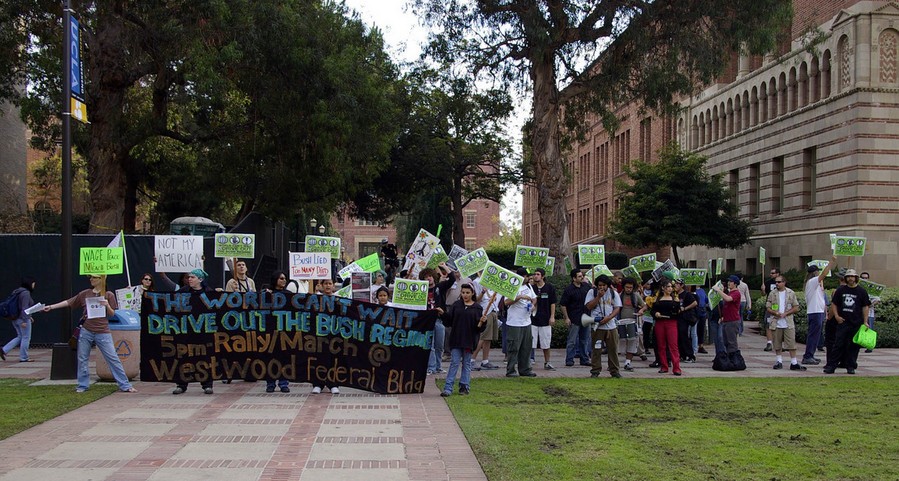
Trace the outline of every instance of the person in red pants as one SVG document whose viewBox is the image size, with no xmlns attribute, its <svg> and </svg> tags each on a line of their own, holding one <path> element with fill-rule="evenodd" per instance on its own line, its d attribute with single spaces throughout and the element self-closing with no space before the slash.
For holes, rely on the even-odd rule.
<svg viewBox="0 0 899 481">
<path fill-rule="evenodd" d="M 669 353 L 674 375 L 679 377 L 682 373 L 680 363 L 680 355 L 678 347 L 678 333 L 677 318 L 681 308 L 679 299 L 674 293 L 674 287 L 668 279 L 662 279 L 659 296 L 652 305 L 652 312 L 655 323 L 654 328 L 658 355 L 661 363 L 659 373 L 668 373 L 668 367 L 666 361 L 666 348 Z"/>
</svg>

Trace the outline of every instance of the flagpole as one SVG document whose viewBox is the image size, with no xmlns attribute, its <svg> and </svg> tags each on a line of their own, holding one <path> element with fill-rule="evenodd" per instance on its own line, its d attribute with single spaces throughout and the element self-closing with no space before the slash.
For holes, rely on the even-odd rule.
<svg viewBox="0 0 899 481">
<path fill-rule="evenodd" d="M 121 244 L 123 249 L 123 253 L 125 269 L 126 275 L 127 285 L 131 286 L 133 285 L 131 281 L 130 273 L 130 269 L 128 261 L 127 252 L 124 233 L 122 229 L 120 232 Z"/>
</svg>

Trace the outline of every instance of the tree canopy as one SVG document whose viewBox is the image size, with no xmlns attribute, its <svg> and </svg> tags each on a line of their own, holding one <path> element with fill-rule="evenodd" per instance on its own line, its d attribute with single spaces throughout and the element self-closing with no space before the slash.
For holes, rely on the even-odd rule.
<svg viewBox="0 0 899 481">
<path fill-rule="evenodd" d="M 668 245 L 672 247 L 675 261 L 679 264 L 677 248 L 691 245 L 735 249 L 747 244 L 753 231 L 750 222 L 738 217 L 738 206 L 734 203 L 732 194 L 719 175 L 709 175 L 704 167 L 707 158 L 681 150 L 675 146 L 668 146 L 660 152 L 660 159 L 656 164 L 638 160 L 623 169 L 629 179 L 616 182 L 616 195 L 620 196 L 620 204 L 610 223 L 610 237 L 629 246 L 638 247 Z"/>
<path fill-rule="evenodd" d="M 723 71 L 730 54 L 741 51 L 759 53 L 774 49 L 776 35 L 783 31 L 792 16 L 790 0 L 415 0 L 416 10 L 433 28 L 430 52 L 449 61 L 466 61 L 474 71 L 533 94 L 532 121 L 528 141 L 533 162 L 542 240 L 556 258 L 557 274 L 571 253 L 566 206 L 567 182 L 563 167 L 564 137 L 583 131 L 588 113 L 602 121 L 608 129 L 616 127 L 616 111 L 621 105 L 632 102 L 657 110 L 673 109 L 679 97 L 692 94 L 698 86 L 710 82 Z"/>
</svg>

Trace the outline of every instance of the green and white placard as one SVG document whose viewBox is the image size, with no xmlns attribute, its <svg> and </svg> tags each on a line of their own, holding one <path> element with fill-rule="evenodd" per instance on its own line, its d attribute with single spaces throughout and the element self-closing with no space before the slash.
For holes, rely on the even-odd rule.
<svg viewBox="0 0 899 481">
<path fill-rule="evenodd" d="M 704 285 L 707 275 L 707 270 L 700 268 L 685 268 L 680 270 L 680 277 L 684 282 L 685 285 L 694 285 L 699 286 Z"/>
<path fill-rule="evenodd" d="M 513 265 L 525 267 L 544 267 L 546 263 L 546 259 L 549 255 L 549 249 L 547 248 L 519 245 L 516 248 L 516 253 Z"/>
<path fill-rule="evenodd" d="M 633 257 L 629 260 L 629 264 L 635 268 L 639 272 L 653 271 L 656 267 L 656 254 L 652 253 Z"/>
<path fill-rule="evenodd" d="M 716 275 L 721 275 L 723 271 L 724 260 L 725 259 L 720 257 L 718 258 L 717 259 L 716 267 L 715 269 Z"/>
<path fill-rule="evenodd" d="M 438 245 L 433 254 L 427 265 L 428 268 L 433 268 L 437 267 L 440 263 L 445 262 L 449 260 L 449 256 L 445 252 L 442 246 Z"/>
<path fill-rule="evenodd" d="M 121 247 L 104 248 L 82 247 L 80 250 L 79 275 L 98 275 L 121 274 L 124 270 L 124 249 Z"/>
<path fill-rule="evenodd" d="M 341 239 L 338 237 L 332 237 L 308 235 L 305 238 L 305 252 L 331 252 L 331 259 L 339 259 L 341 252 Z"/>
<path fill-rule="evenodd" d="M 523 282 L 523 277 L 516 274 L 492 262 L 488 262 L 481 277 L 478 282 L 484 287 L 494 291 L 504 296 L 509 299 L 514 299 L 517 295 L 520 288 Z"/>
<path fill-rule="evenodd" d="M 869 280 L 859 279 L 859 286 L 860 286 L 867 291 L 870 297 L 880 297 L 887 286 L 870 281 Z"/>
<path fill-rule="evenodd" d="M 814 265 L 816 266 L 822 271 L 826 268 L 829 263 L 829 261 L 825 260 L 813 260 L 809 262 L 808 261 L 807 266 L 811 266 Z M 832 276 L 834 272 L 830 272 L 829 271 L 828 276 Z"/>
<path fill-rule="evenodd" d="M 579 263 L 583 265 L 596 265 L 605 264 L 604 245 L 579 245 L 578 248 Z"/>
<path fill-rule="evenodd" d="M 765 248 L 760 246 L 759 249 L 759 262 L 763 267 L 766 263 L 766 252 Z"/>
<path fill-rule="evenodd" d="M 867 243 L 865 237 L 853 237 L 835 236 L 835 242 L 834 255 L 839 256 L 864 256 L 865 250 Z"/>
<path fill-rule="evenodd" d="M 255 257 L 255 234 L 235 233 L 219 233 L 215 235 L 215 243 L 214 257 L 219 258 L 243 258 L 250 259 Z"/>
<path fill-rule="evenodd" d="M 486 251 L 482 248 L 479 248 L 455 260 L 456 266 L 463 277 L 468 277 L 481 271 L 484 269 L 489 261 Z"/>
<path fill-rule="evenodd" d="M 634 266 L 630 265 L 621 270 L 622 274 L 625 278 L 630 278 L 634 279 L 638 282 L 641 282 L 641 278 L 640 274 Z"/>
<path fill-rule="evenodd" d="M 428 282 L 426 281 L 403 279 L 397 279 L 395 283 L 392 302 L 397 307 L 412 309 L 423 310 L 427 308 L 428 290 Z"/>
</svg>

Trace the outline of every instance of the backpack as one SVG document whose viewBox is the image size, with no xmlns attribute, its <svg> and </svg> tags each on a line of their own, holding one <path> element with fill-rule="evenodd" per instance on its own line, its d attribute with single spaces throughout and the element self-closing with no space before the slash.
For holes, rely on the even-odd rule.
<svg viewBox="0 0 899 481">
<path fill-rule="evenodd" d="M 0 317 L 9 320 L 16 320 L 19 316 L 21 312 L 19 304 L 19 300 L 20 294 L 23 288 L 20 287 L 13 291 L 0 305 Z"/>
</svg>

